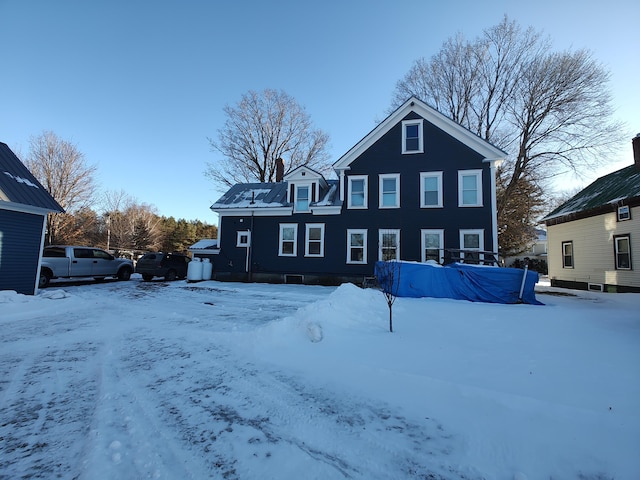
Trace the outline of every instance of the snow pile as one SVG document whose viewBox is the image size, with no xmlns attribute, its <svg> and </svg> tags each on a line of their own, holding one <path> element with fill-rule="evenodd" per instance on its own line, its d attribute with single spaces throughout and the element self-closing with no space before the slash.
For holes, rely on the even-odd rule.
<svg viewBox="0 0 640 480">
<path fill-rule="evenodd" d="M 294 315 L 272 323 L 255 333 L 253 346 L 255 354 L 280 366 L 298 370 L 302 375 L 396 405 L 408 416 L 435 418 L 465 440 L 465 449 L 459 462 L 476 466 L 488 478 L 590 478 L 631 478 L 640 468 L 635 449 L 640 438 L 640 418 L 637 407 L 640 396 L 640 354 L 637 348 L 640 337 L 640 323 L 634 310 L 640 306 L 640 296 L 632 294 L 609 295 L 580 292 L 568 297 L 542 294 L 547 306 L 482 304 L 456 300 L 398 298 L 393 307 L 394 333 L 389 333 L 389 310 L 381 292 L 343 284 L 328 297 L 298 310 Z M 557 289 L 546 288 L 546 292 L 557 293 Z"/>
</svg>

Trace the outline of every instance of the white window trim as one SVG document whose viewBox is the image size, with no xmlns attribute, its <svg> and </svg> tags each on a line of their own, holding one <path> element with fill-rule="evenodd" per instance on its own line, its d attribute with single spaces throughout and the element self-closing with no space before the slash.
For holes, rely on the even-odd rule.
<svg viewBox="0 0 640 480">
<path fill-rule="evenodd" d="M 562 266 L 562 268 L 569 269 L 573 269 L 575 265 L 575 254 L 573 246 L 573 241 L 562 241 L 561 244 Z M 565 248 L 564 250 L 565 245 L 571 245 L 571 265 L 569 266 L 565 265 Z"/>
<path fill-rule="evenodd" d="M 348 184 L 347 209 L 368 209 L 368 175 L 349 175 L 348 178 Z M 364 201 L 363 206 L 356 206 L 352 205 L 351 201 L 352 197 L 352 180 L 364 180 Z"/>
<path fill-rule="evenodd" d="M 631 216 L 630 215 L 630 209 L 628 205 L 618 207 L 617 212 L 618 221 L 625 221 L 630 220 Z"/>
<path fill-rule="evenodd" d="M 442 188 L 443 176 L 442 170 L 437 172 L 420 172 L 420 208 L 443 208 L 443 192 Z M 432 178 L 437 177 L 438 193 L 438 200 L 436 205 L 427 205 L 425 202 L 424 195 L 425 191 L 424 186 L 424 180 L 427 178 Z"/>
<path fill-rule="evenodd" d="M 400 174 L 379 174 L 379 209 L 387 209 L 400 208 Z M 383 206 L 383 179 L 390 179 L 393 178 L 396 182 L 395 205 L 391 206 Z"/>
<path fill-rule="evenodd" d="M 439 236 L 439 263 L 442 264 L 444 263 L 444 229 L 421 229 L 421 260 L 423 263 L 427 261 L 425 253 L 426 248 L 425 235 L 430 234 L 435 234 Z"/>
<path fill-rule="evenodd" d="M 251 232 L 248 230 L 245 230 L 241 231 L 237 231 L 237 240 L 236 247 L 249 247 L 251 244 Z M 241 239 L 245 234 L 247 237 L 247 241 L 242 243 Z"/>
<path fill-rule="evenodd" d="M 615 264 L 615 270 L 632 270 L 631 248 L 630 239 L 630 235 L 625 234 L 625 235 L 614 236 L 614 242 Z M 619 266 L 618 260 L 619 250 L 618 241 L 627 239 L 627 244 L 628 250 L 627 254 L 629 258 L 629 267 L 623 267 Z"/>
<path fill-rule="evenodd" d="M 415 119 L 413 120 L 406 120 L 402 121 L 402 154 L 409 154 L 424 153 L 423 119 Z M 406 126 L 410 125 L 418 125 L 418 144 L 419 142 L 418 150 L 406 150 Z"/>
<path fill-rule="evenodd" d="M 325 224 L 316 223 L 312 224 L 306 224 L 305 241 L 305 257 L 324 257 L 324 248 L 325 228 Z M 320 228 L 321 232 L 320 237 L 320 254 L 311 254 L 309 251 L 310 240 L 309 236 L 309 232 L 311 228 Z"/>
<path fill-rule="evenodd" d="M 396 237 L 396 256 L 395 260 L 399 261 L 401 257 L 400 252 L 400 229 L 380 229 L 378 239 L 378 260 L 382 262 L 383 254 L 382 256 L 383 238 L 383 234 L 394 234 Z"/>
<path fill-rule="evenodd" d="M 346 264 L 367 264 L 367 242 L 368 244 L 367 235 L 367 229 L 347 229 L 347 247 Z M 352 249 L 351 240 L 351 234 L 363 234 L 363 261 L 355 261 L 351 259 L 351 247 Z"/>
<path fill-rule="evenodd" d="M 297 182 L 294 186 L 294 196 L 295 194 L 294 203 L 294 212 L 310 212 L 310 206 L 312 202 L 312 192 L 313 188 L 311 183 L 306 184 L 306 183 L 301 184 Z M 301 210 L 303 209 L 298 209 L 298 192 L 300 188 L 307 188 L 308 193 L 307 202 L 307 209 Z"/>
<path fill-rule="evenodd" d="M 461 229 L 459 232 L 460 236 L 459 238 L 460 246 L 460 250 L 484 251 L 484 229 Z M 479 247 L 475 248 L 467 248 L 464 243 L 464 235 L 475 234 L 479 236 Z M 480 253 L 478 259 L 480 263 L 484 261 L 484 255 Z M 464 260 L 464 252 L 460 252 L 460 259 L 462 263 Z"/>
<path fill-rule="evenodd" d="M 285 223 L 287 224 L 279 224 L 279 256 L 292 257 L 297 256 L 297 242 L 298 228 L 298 224 Z M 293 250 L 292 254 L 287 253 L 283 253 L 283 232 L 285 228 L 294 228 Z"/>
<path fill-rule="evenodd" d="M 458 207 L 482 207 L 483 205 L 482 177 L 482 172 L 481 168 L 476 170 L 462 170 L 458 171 Z M 463 176 L 476 176 L 477 190 L 476 203 L 470 204 L 463 204 Z"/>
</svg>

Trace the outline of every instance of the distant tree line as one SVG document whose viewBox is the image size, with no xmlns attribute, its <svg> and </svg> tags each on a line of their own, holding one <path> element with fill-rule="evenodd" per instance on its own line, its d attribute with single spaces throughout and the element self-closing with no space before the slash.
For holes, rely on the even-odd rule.
<svg viewBox="0 0 640 480">
<path fill-rule="evenodd" d="M 123 191 L 108 191 L 101 195 L 98 194 L 94 176 L 96 168 L 88 164 L 84 156 L 75 145 L 60 138 L 53 132 L 46 131 L 30 139 L 30 150 L 25 163 L 37 179 L 65 210 L 65 213 L 50 213 L 47 220 L 46 245 L 67 244 L 97 246 L 121 254 L 149 251 L 186 252 L 189 246 L 203 238 L 217 238 L 217 227 L 198 220 L 189 220 L 160 216 L 154 206 L 140 202 Z"/>
<path fill-rule="evenodd" d="M 46 244 L 67 244 L 96 246 L 119 254 L 138 253 L 148 251 L 180 252 L 187 253 L 187 248 L 202 238 L 217 238 L 217 226 L 208 224 L 199 220 L 176 219 L 172 217 L 158 216 L 149 205 L 133 202 L 123 209 L 100 213 L 88 207 L 71 213 L 59 214 L 64 216 L 64 227 L 56 231 L 55 235 L 47 235 Z"/>
</svg>

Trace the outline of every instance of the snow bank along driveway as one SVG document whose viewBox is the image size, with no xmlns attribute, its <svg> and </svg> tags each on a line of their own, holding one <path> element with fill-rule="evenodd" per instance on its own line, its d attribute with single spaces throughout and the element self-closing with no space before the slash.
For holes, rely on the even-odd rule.
<svg viewBox="0 0 640 480">
<path fill-rule="evenodd" d="M 590 310 L 601 308 L 614 296 L 574 299 L 540 296 L 546 307 L 484 305 L 433 299 L 398 299 L 395 308 L 395 334 L 387 334 L 387 308 L 381 294 L 347 285 L 339 288 L 200 282 L 142 282 L 136 277 L 129 282 L 53 286 L 34 298 L 0 291 L 0 479 L 34 478 L 95 479 L 342 479 L 481 479 L 524 478 L 629 479 L 640 462 L 630 457 L 640 444 L 638 413 L 627 405 L 639 399 L 638 362 L 638 327 L 623 301 L 620 323 L 609 323 L 615 334 L 586 320 L 587 334 L 572 331 Z M 606 348 L 605 367 L 598 367 L 575 342 Z M 520 315 L 538 318 L 543 334 L 537 335 L 530 322 L 517 321 Z M 564 335 L 545 346 L 527 349 L 546 335 Z M 577 356 L 591 372 L 572 372 L 576 362 L 567 356 Z M 574 389 L 560 383 L 567 370 L 579 378 L 564 378 Z M 554 331 L 548 316 L 558 316 L 560 328 Z M 621 390 L 602 394 L 602 385 Z M 594 392 L 597 402 L 579 399 Z M 595 386 L 591 389 L 583 380 L 590 377 Z M 639 307 L 636 297 L 623 298 Z M 518 327 L 505 332 L 507 321 Z M 565 354 L 555 349 L 566 344 Z"/>
</svg>

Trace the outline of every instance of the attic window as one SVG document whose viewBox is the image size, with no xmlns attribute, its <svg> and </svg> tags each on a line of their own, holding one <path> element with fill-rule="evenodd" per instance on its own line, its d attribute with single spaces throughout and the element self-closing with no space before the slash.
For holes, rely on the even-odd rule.
<svg viewBox="0 0 640 480">
<path fill-rule="evenodd" d="M 402 122 L 402 153 L 404 154 L 423 153 L 423 123 L 421 118 L 417 120 L 407 120 Z"/>
<path fill-rule="evenodd" d="M 618 207 L 618 221 L 621 221 L 630 220 L 631 216 L 630 215 L 629 205 L 625 206 Z"/>
</svg>

